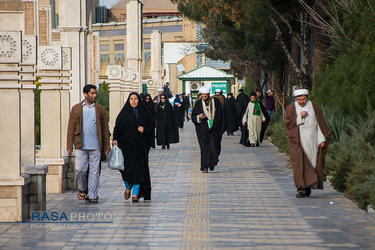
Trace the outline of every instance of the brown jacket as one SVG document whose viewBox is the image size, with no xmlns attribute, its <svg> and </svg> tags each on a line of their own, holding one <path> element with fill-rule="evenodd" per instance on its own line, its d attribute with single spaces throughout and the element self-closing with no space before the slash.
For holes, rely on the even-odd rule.
<svg viewBox="0 0 375 250">
<path fill-rule="evenodd" d="M 82 139 L 82 127 L 83 107 L 82 102 L 73 106 L 70 114 L 68 126 L 67 139 L 67 149 L 73 151 L 73 142 L 76 149 L 81 149 L 83 144 Z M 102 105 L 95 103 L 95 108 L 97 127 L 97 131 L 99 142 L 99 144 L 101 151 L 110 150 L 109 134 L 108 121 L 105 108 Z"/>
<path fill-rule="evenodd" d="M 316 168 L 313 167 L 301 144 L 299 130 L 296 121 L 297 116 L 296 111 L 295 104 L 293 103 L 288 106 L 286 112 L 284 119 L 285 126 L 289 144 L 290 154 L 290 160 L 293 171 L 294 182 L 297 189 L 306 187 L 314 183 L 318 182 L 318 189 L 323 189 L 323 179 L 324 177 L 323 170 L 325 163 L 325 158 L 329 145 L 331 132 L 323 117 L 323 116 L 317 104 L 313 102 L 311 102 L 313 106 L 317 121 L 320 128 L 326 140 L 325 147 L 319 148 L 317 161 Z"/>
</svg>

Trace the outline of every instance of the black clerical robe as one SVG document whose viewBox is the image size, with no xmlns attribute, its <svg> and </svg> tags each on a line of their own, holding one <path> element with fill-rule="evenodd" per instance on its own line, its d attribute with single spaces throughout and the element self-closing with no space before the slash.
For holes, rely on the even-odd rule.
<svg viewBox="0 0 375 250">
<path fill-rule="evenodd" d="M 196 132 L 200 148 L 201 154 L 201 168 L 202 172 L 205 168 L 212 168 L 216 166 L 219 161 L 219 157 L 221 150 L 221 141 L 223 132 L 225 131 L 223 110 L 220 101 L 216 98 L 212 97 L 211 101 L 213 102 L 215 108 L 214 119 L 211 129 L 210 127 L 209 129 L 208 120 L 209 119 L 205 118 L 200 122 L 198 122 L 198 116 L 203 113 L 205 113 L 203 109 L 203 99 L 197 100 L 192 111 L 192 120 L 196 128 Z"/>
</svg>

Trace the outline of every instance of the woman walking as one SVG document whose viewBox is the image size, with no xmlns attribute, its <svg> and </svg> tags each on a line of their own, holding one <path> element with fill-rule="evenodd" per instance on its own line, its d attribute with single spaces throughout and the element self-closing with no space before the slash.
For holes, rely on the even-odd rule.
<svg viewBox="0 0 375 250">
<path fill-rule="evenodd" d="M 148 160 L 149 148 L 148 136 L 151 132 L 146 109 L 138 94 L 134 92 L 129 95 L 128 99 L 123 108 L 117 117 L 113 137 L 113 145 L 117 145 L 121 149 L 124 156 L 124 171 L 120 171 L 126 188 L 124 195 L 125 200 L 130 199 L 131 189 L 133 189 L 132 201 L 137 202 L 142 197 L 146 200 L 151 200 L 151 185 Z"/>
<path fill-rule="evenodd" d="M 157 107 L 157 115 L 156 113 L 157 121 L 157 132 L 156 130 L 157 145 L 161 145 L 164 150 L 166 145 L 169 150 L 171 143 L 178 143 L 178 130 L 175 124 L 175 120 L 173 111 L 171 105 L 167 99 L 165 94 L 162 94 L 160 97 L 161 100 Z M 176 136 L 177 133 L 177 138 Z"/>
<path fill-rule="evenodd" d="M 174 103 L 174 111 L 176 123 L 176 126 L 180 128 L 183 128 L 184 124 L 184 111 L 185 113 L 183 99 L 182 94 L 178 94 L 175 96 Z"/>
<path fill-rule="evenodd" d="M 226 123 L 226 127 L 227 135 L 234 135 L 234 132 L 237 131 L 239 126 L 238 127 L 237 119 L 238 119 L 236 103 L 235 99 L 232 93 L 228 93 L 227 99 L 225 100 L 224 105 L 224 115 Z"/>
<path fill-rule="evenodd" d="M 148 138 L 149 140 L 150 149 L 151 148 L 155 148 L 155 106 L 154 102 L 153 102 L 150 94 L 146 94 L 143 101 L 145 105 L 147 111 L 150 124 L 150 130 L 151 132 Z"/>
</svg>

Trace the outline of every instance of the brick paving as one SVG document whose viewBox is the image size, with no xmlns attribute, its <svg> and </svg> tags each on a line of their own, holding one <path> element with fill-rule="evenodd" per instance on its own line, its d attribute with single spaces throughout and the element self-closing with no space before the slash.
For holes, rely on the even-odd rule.
<svg viewBox="0 0 375 250">
<path fill-rule="evenodd" d="M 220 162 L 215 171 L 204 174 L 199 171 L 200 157 L 193 124 L 185 121 L 185 127 L 180 132 L 180 144 L 171 144 L 171 149 L 163 150 L 159 147 L 150 151 L 150 169 L 152 185 L 152 201 L 135 203 L 123 199 L 124 185 L 118 172 L 103 168 L 99 190 L 99 204 L 94 204 L 77 200 L 77 192 L 69 191 L 62 194 L 47 194 L 47 212 L 60 211 L 79 213 L 109 213 L 113 215 L 113 223 L 59 223 L 37 224 L 32 222 L 22 223 L 0 223 L 0 249 L 151 249 L 156 248 L 167 249 L 343 249 L 375 249 L 375 220 L 342 195 L 331 188 L 327 182 L 324 191 L 313 191 L 311 198 L 296 199 L 291 170 L 286 167 L 288 158 L 277 152 L 277 148 L 266 141 L 258 148 L 246 148 L 239 144 L 239 131 L 233 136 L 223 135 L 222 150 Z"/>
</svg>

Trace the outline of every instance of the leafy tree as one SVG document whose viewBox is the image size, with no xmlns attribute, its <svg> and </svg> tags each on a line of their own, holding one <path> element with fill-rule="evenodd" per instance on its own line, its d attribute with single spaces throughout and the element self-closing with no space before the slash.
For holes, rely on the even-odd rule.
<svg viewBox="0 0 375 250">
<path fill-rule="evenodd" d="M 282 68 L 287 61 L 294 69 L 299 80 L 304 83 L 311 84 L 310 75 L 310 71 L 307 63 L 308 55 L 310 29 L 309 25 L 302 25 L 302 29 L 303 37 L 300 33 L 301 29 L 300 14 L 304 10 L 297 0 L 286 1 L 276 0 L 232 0 L 234 1 L 224 0 L 209 1 L 207 0 L 172 0 L 172 2 L 176 2 L 180 11 L 188 18 L 198 22 L 205 24 L 204 35 L 205 41 L 209 43 L 214 49 L 206 51 L 207 56 L 216 59 L 230 60 L 235 74 L 239 77 L 251 77 L 259 86 L 260 80 L 260 68 L 270 73 L 275 70 Z M 300 65 L 292 55 L 291 50 L 292 39 L 297 44 L 303 48 L 304 56 L 304 62 Z"/>
<path fill-rule="evenodd" d="M 106 110 L 108 120 L 109 118 L 109 84 L 105 83 L 105 81 L 104 81 L 99 90 L 98 92 L 97 90 L 97 95 L 96 102 L 104 106 Z"/>
<path fill-rule="evenodd" d="M 375 90 L 374 86 L 375 78 L 375 31 L 372 26 L 375 23 L 374 0 L 364 1 L 353 1 L 335 0 L 327 11 L 331 11 L 333 19 L 332 29 L 335 34 L 331 37 L 332 42 L 323 71 L 315 77 L 313 97 L 316 101 L 331 106 L 335 106 L 341 110 L 345 115 L 351 117 L 354 121 L 360 116 L 365 117 L 367 102 L 375 107 Z M 343 2 L 347 3 L 344 6 Z"/>
<path fill-rule="evenodd" d="M 39 88 L 41 84 L 40 85 L 39 81 L 41 78 L 42 77 L 37 77 L 37 80 L 33 82 L 37 87 L 35 91 L 34 92 L 35 110 L 35 140 L 36 145 L 40 145 L 41 144 L 40 129 L 41 123 L 40 125 L 41 120 L 40 105 L 40 92 Z"/>
</svg>

